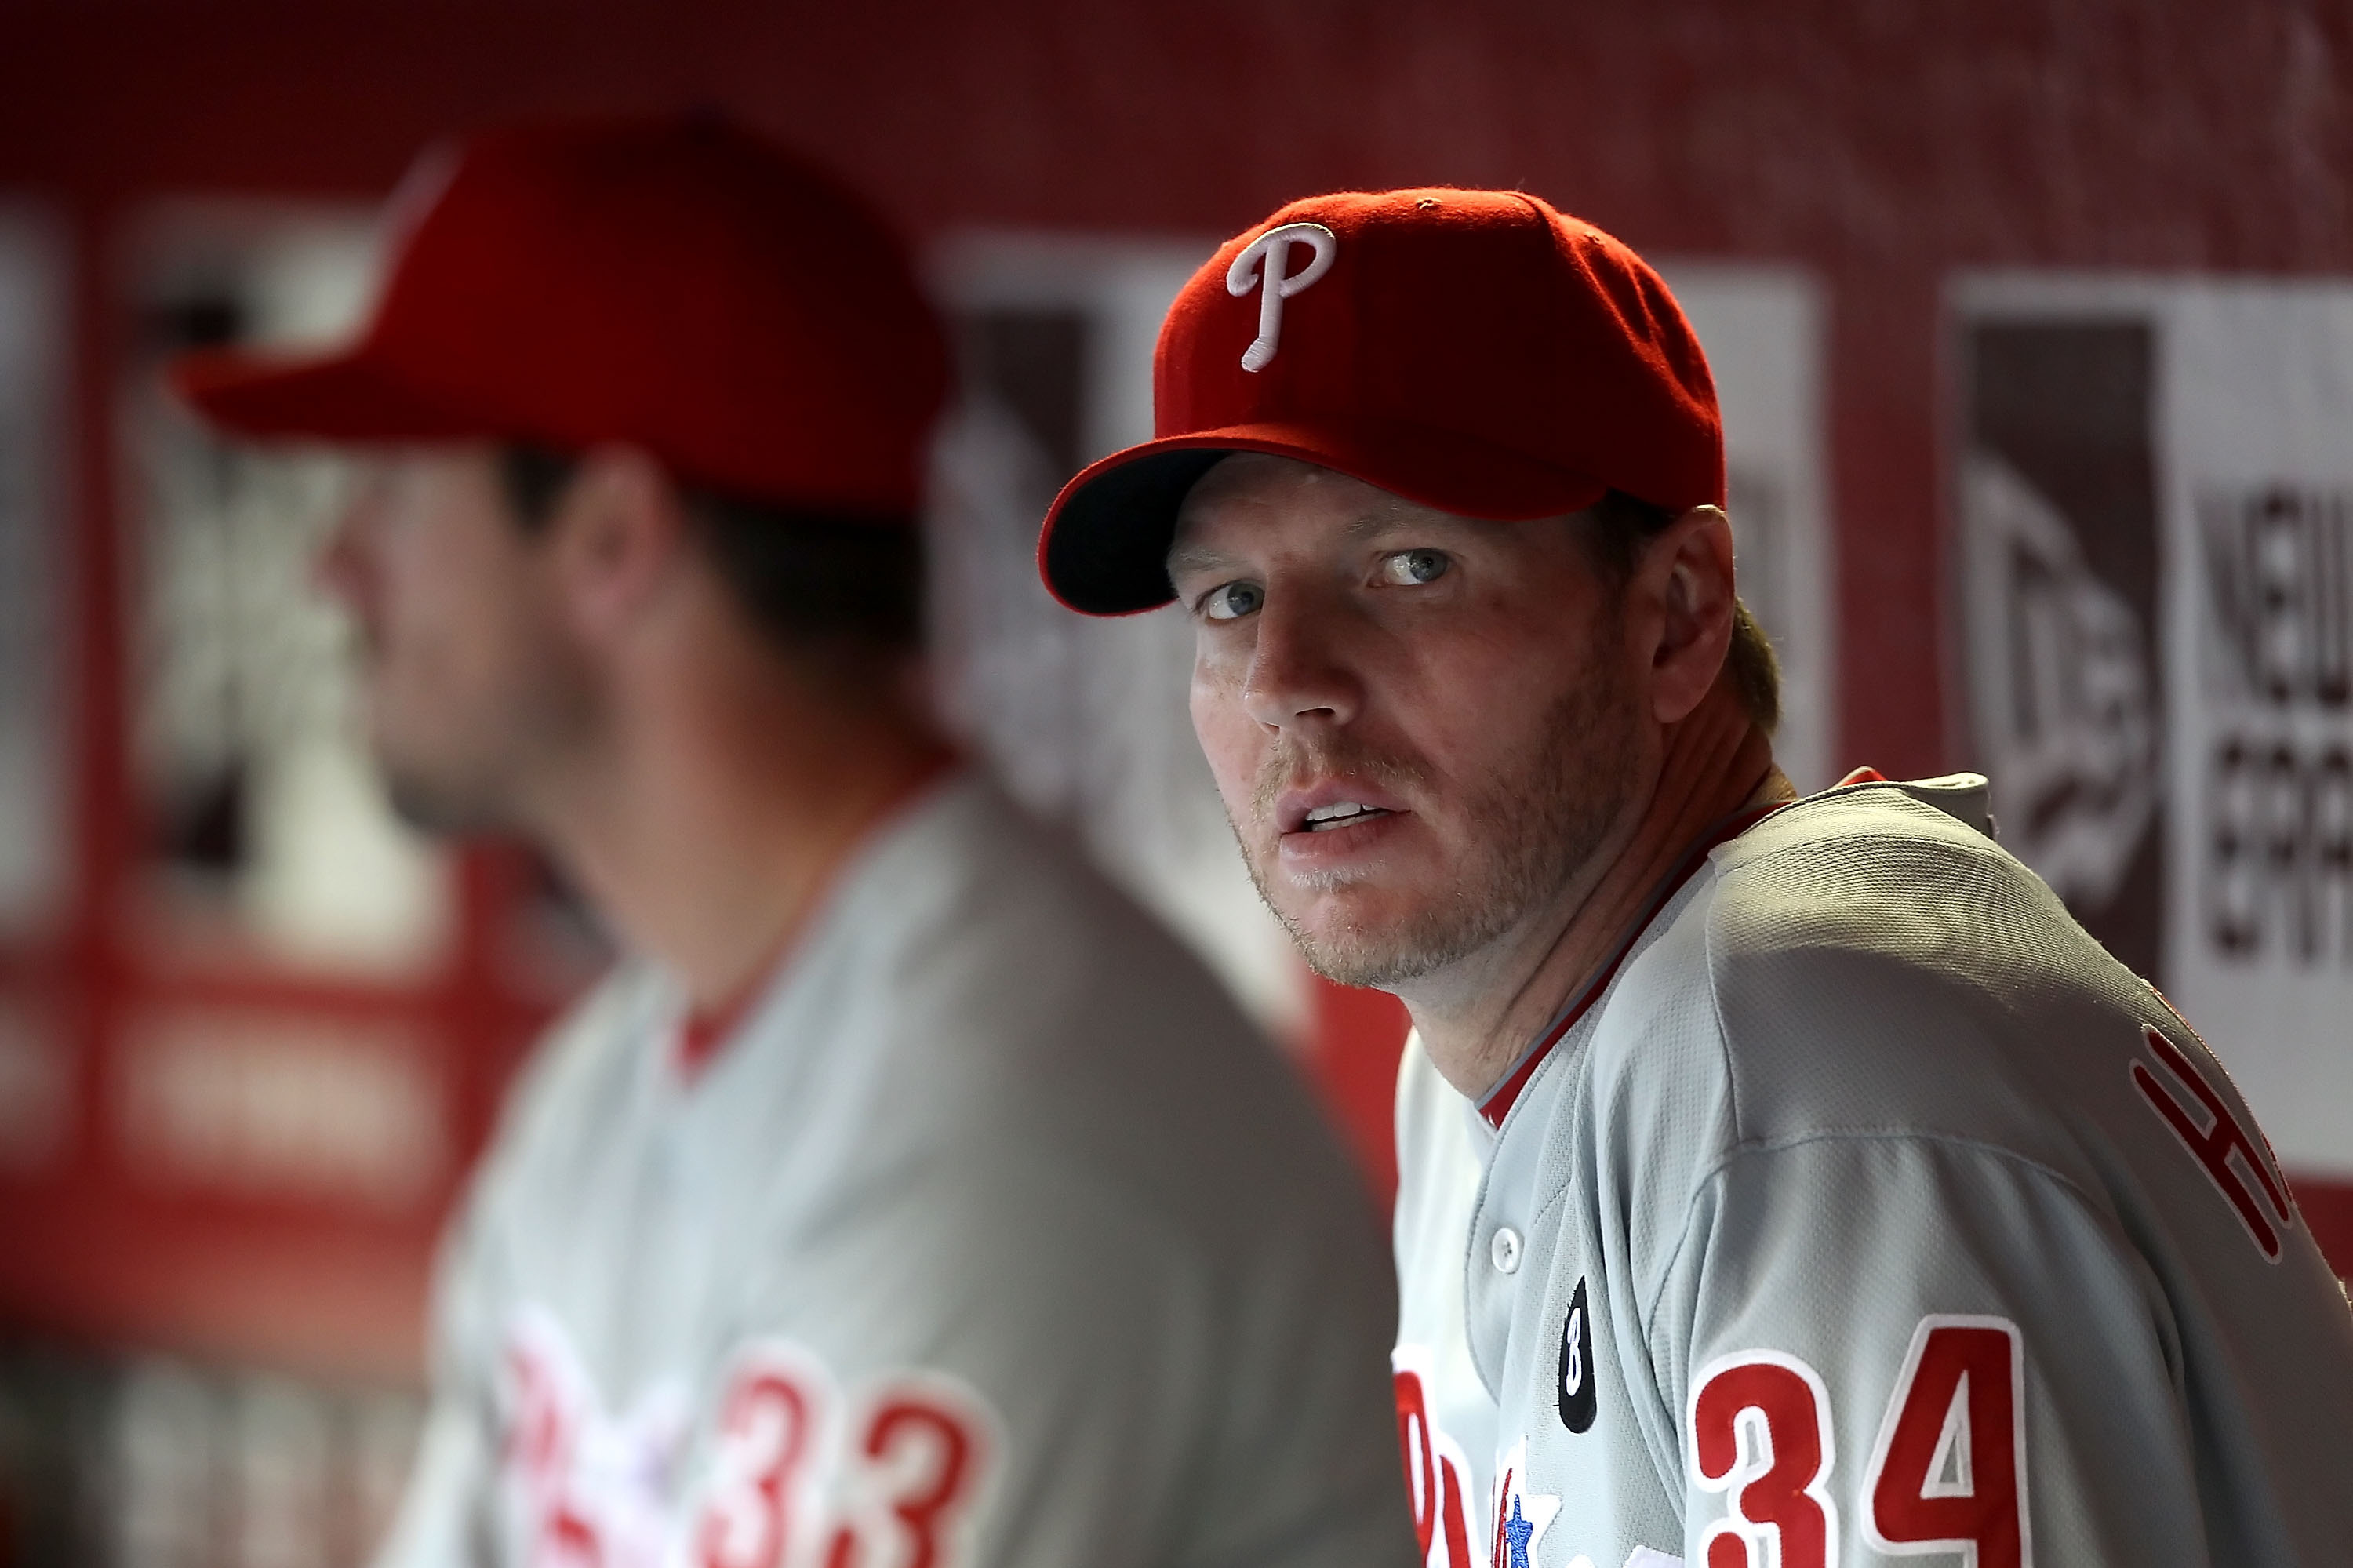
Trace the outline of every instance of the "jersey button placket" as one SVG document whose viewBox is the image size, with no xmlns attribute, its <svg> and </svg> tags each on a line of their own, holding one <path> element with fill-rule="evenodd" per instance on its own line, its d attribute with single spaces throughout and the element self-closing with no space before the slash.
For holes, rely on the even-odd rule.
<svg viewBox="0 0 2353 1568">
<path fill-rule="evenodd" d="M 1517 1231 L 1509 1226 L 1501 1226 L 1492 1234 L 1490 1246 L 1490 1256 L 1493 1268 L 1499 1273 L 1508 1276 L 1517 1273 L 1523 1254 L 1523 1241 Z"/>
</svg>

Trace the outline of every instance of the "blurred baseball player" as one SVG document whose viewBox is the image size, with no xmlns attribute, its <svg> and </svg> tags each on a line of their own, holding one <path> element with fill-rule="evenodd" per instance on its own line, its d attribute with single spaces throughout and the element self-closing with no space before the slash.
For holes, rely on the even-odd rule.
<svg viewBox="0 0 2353 1568">
<path fill-rule="evenodd" d="M 372 736 L 398 803 L 429 825 L 520 829 L 549 847 L 634 954 L 553 1035 L 519 1090 L 442 1264 L 429 1429 L 385 1564 L 750 1568 L 1409 1563 L 1414 1555 L 1383 1382 L 1392 1301 L 1377 1229 L 1299 1088 L 1199 968 L 981 779 L 956 767 L 917 706 L 919 470 L 948 376 L 941 335 L 896 242 L 858 201 L 744 131 L 699 121 L 549 124 L 492 132 L 426 161 L 395 204 L 396 261 L 374 321 L 350 349 L 294 364 L 213 355 L 180 367 L 185 394 L 231 431 L 365 445 L 379 456 L 322 568 L 364 632 Z"/>
<path fill-rule="evenodd" d="M 1821 1568 L 1917 1555 L 1968 1566 L 2353 1563 L 2353 1320 L 2242 1102 L 2190 1027 L 2085 935 L 2042 883 L 1994 842 L 1979 778 L 1895 784 L 1866 773 L 1800 800 L 1771 763 L 1777 681 L 1769 649 L 1736 599 L 1716 403 L 1701 350 L 1657 275 L 1616 240 L 1523 194 L 1432 189 L 1297 202 L 1228 244 L 1178 297 L 1159 346 L 1156 440 L 1091 468 L 1058 501 L 1040 547 L 1046 579 L 1074 608 L 1115 614 L 1176 598 L 1198 626 L 1192 712 L 1241 845 L 1265 897 L 1324 974 L 1402 996 L 1417 1022 L 1399 1086 L 1398 1417 L 1422 1549 L 1432 1568 Z"/>
</svg>

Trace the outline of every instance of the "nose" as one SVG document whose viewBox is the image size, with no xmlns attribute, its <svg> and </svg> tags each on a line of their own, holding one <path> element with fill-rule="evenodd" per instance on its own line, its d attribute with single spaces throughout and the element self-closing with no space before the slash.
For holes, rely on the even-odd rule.
<svg viewBox="0 0 2353 1568">
<path fill-rule="evenodd" d="M 1248 671 L 1240 694 L 1243 708 L 1256 723 L 1275 729 L 1343 726 L 1354 719 L 1361 706 L 1362 686 L 1346 658 L 1341 617 L 1308 599 L 1297 597 L 1272 600 L 1260 610 Z"/>
</svg>

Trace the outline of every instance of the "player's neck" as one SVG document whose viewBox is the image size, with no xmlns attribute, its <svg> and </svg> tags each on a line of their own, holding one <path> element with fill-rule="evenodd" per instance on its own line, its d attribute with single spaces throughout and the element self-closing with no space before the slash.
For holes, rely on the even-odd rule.
<svg viewBox="0 0 2353 1568">
<path fill-rule="evenodd" d="M 598 753 L 553 784 L 535 815 L 551 846 L 626 944 L 670 968 L 699 1008 L 725 1008 L 758 981 L 797 936 L 842 863 L 874 827 L 952 758 L 948 748 L 885 673 L 868 678 L 787 663 L 762 646 L 737 641 L 623 675 Z"/>
<path fill-rule="evenodd" d="M 1666 731 L 1657 782 L 1627 825 L 1610 838 L 1587 873 L 1481 952 L 1400 991 L 1433 1064 L 1452 1086 L 1476 1102 L 1484 1099 L 1565 1005 L 1609 961 L 1653 894 L 1707 832 L 1747 806 L 1789 798 L 1795 793 L 1772 762 L 1769 738 L 1749 720 L 1725 686 L 1719 686 L 1693 714 Z"/>
</svg>

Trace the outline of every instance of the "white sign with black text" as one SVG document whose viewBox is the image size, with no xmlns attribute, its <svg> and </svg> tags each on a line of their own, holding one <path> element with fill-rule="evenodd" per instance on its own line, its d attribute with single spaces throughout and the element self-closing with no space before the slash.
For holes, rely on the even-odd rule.
<svg viewBox="0 0 2353 1568">
<path fill-rule="evenodd" d="M 2353 281 L 2000 276 L 1968 279 L 1954 294 L 1968 377 L 1960 503 L 1975 738 L 2008 839 L 2120 950 L 2128 948 L 2227 1064 L 2290 1169 L 2328 1177 L 2353 1173 Z"/>
</svg>

